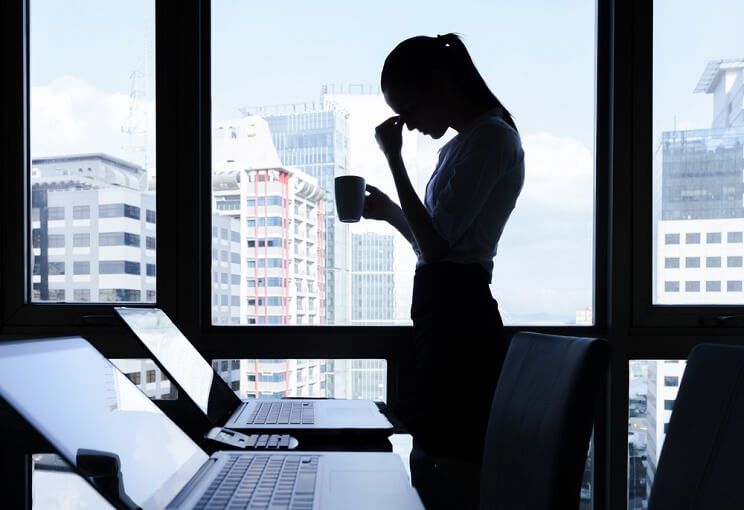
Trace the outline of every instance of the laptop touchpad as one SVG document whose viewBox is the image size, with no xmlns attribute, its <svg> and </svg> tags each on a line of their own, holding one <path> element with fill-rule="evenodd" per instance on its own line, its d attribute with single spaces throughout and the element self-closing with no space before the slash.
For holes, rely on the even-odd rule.
<svg viewBox="0 0 744 510">
<path fill-rule="evenodd" d="M 347 509 L 349 501 L 354 501 L 354 509 L 375 509 L 384 508 L 383 502 L 395 506 L 396 502 L 400 505 L 401 497 L 410 490 L 410 485 L 400 471 L 364 470 L 358 470 L 331 471 L 329 485 L 332 507 L 336 508 L 335 504 L 345 503 Z"/>
</svg>

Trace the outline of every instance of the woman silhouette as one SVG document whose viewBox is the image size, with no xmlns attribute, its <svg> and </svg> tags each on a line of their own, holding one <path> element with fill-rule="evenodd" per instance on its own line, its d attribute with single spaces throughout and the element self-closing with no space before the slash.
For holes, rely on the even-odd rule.
<svg viewBox="0 0 744 510">
<path fill-rule="evenodd" d="M 435 37 L 417 36 L 401 42 L 386 58 L 381 75 L 381 86 L 386 102 L 397 114 L 376 127 L 376 140 L 387 158 L 401 206 L 373 186 L 368 186 L 363 217 L 390 222 L 411 244 L 418 257 L 414 280 L 411 314 L 415 338 L 403 358 L 394 413 L 414 437 L 414 446 L 444 465 L 450 459 L 480 464 L 493 393 L 507 348 L 501 317 L 489 288 L 497 244 L 524 182 L 524 157 L 519 134 L 512 117 L 486 85 L 460 38 L 455 33 Z M 439 140 L 450 127 L 458 134 L 440 149 L 438 163 L 429 181 L 423 202 L 415 193 L 401 155 L 403 125 Z"/>
</svg>

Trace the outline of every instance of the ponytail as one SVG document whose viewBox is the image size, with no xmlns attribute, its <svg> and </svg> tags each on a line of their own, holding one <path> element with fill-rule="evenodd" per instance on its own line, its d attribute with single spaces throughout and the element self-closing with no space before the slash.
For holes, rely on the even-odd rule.
<svg viewBox="0 0 744 510">
<path fill-rule="evenodd" d="M 460 94 L 476 104 L 488 109 L 499 108 L 502 112 L 502 117 L 513 129 L 518 130 L 511 114 L 491 91 L 474 64 L 460 36 L 453 32 L 435 37 L 419 36 L 410 38 L 400 43 L 388 56 L 384 63 L 381 78 L 381 87 L 383 92 L 401 84 L 417 87 L 425 87 L 431 83 L 435 70 L 441 70 L 445 72 Z"/>
</svg>

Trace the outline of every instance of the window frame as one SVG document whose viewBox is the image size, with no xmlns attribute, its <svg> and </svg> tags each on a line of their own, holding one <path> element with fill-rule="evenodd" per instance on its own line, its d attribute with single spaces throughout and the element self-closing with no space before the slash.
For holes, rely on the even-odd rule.
<svg viewBox="0 0 744 510">
<path fill-rule="evenodd" d="M 312 358 L 317 359 L 386 359 L 388 368 L 388 402 L 394 402 L 399 355 L 411 337 L 411 326 L 220 326 L 211 324 L 211 209 L 210 0 L 186 0 L 177 3 L 155 0 L 156 130 L 158 181 L 168 183 L 168 193 L 156 193 L 157 220 L 157 303 L 131 306 L 158 306 L 165 311 L 208 359 Z M 613 426 L 618 418 L 627 422 L 627 356 L 632 352 L 622 340 L 628 332 L 630 285 L 626 266 L 612 263 L 625 257 L 631 230 L 626 223 L 632 209 L 628 200 L 612 200 L 615 192 L 631 199 L 629 174 L 612 172 L 616 166 L 631 166 L 628 151 L 619 150 L 628 139 L 629 119 L 621 107 L 632 103 L 618 85 L 637 75 L 622 73 L 632 67 L 632 55 L 625 46 L 635 41 L 622 29 L 633 24 L 630 14 L 639 8 L 640 0 L 620 6 L 613 0 L 596 1 L 595 137 L 594 166 L 595 184 L 593 282 L 594 326 L 508 326 L 507 334 L 524 329 L 567 335 L 608 337 L 616 352 L 606 406 L 599 410 L 593 445 L 596 471 L 593 488 L 594 508 L 621 508 L 624 503 L 625 461 L 622 455 L 610 465 L 611 452 L 623 452 L 627 447 L 624 424 Z M 29 211 L 27 192 L 30 157 L 29 151 L 28 0 L 17 2 L 5 2 L 0 9 L 9 58 L 10 89 L 5 125 L 11 135 L 4 141 L 8 167 L 17 171 L 2 172 L 3 219 L 0 226 L 3 241 L 0 253 L 2 288 L 0 319 L 4 337 L 82 334 L 110 358 L 146 357 L 111 310 L 114 304 L 52 304 L 27 302 L 27 287 L 29 214 L 17 215 L 18 210 Z"/>
</svg>

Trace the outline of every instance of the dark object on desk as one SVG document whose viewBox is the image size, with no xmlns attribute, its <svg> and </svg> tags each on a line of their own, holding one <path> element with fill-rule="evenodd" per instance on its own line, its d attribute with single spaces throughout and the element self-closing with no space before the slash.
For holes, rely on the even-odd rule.
<svg viewBox="0 0 744 510">
<path fill-rule="evenodd" d="M 222 427 L 213 427 L 206 435 L 207 438 L 220 444 L 221 449 L 226 449 L 225 446 L 241 449 L 272 450 L 286 450 L 298 448 L 298 440 L 287 434 L 252 434 L 248 435 Z"/>
<path fill-rule="evenodd" d="M 79 471 L 93 484 L 112 498 L 120 502 L 126 508 L 133 510 L 139 510 L 140 508 L 126 493 L 124 489 L 123 475 L 121 471 L 121 462 L 119 456 L 115 453 L 89 449 L 79 448 L 76 453 L 76 465 Z"/>
<path fill-rule="evenodd" d="M 700 344 L 691 350 L 672 413 L 649 498 L 649 510 L 667 510 L 675 509 L 698 510 L 709 509 L 724 510 L 744 508 L 744 477 L 741 470 L 741 461 L 744 456 L 744 347 L 715 344 Z"/>
<path fill-rule="evenodd" d="M 493 398 L 486 439 L 482 466 L 449 459 L 432 458 L 415 447 L 411 455 L 411 471 L 414 483 L 428 509 L 463 509 L 467 508 L 494 509 L 546 510 L 578 508 L 581 484 L 595 410 L 605 381 L 609 362 L 609 345 L 605 340 L 521 332 L 512 338 Z"/>
</svg>

